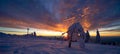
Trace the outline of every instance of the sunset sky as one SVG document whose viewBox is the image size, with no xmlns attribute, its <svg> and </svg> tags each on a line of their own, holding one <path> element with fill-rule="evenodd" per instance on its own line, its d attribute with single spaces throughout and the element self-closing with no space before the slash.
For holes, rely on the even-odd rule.
<svg viewBox="0 0 120 54">
<path fill-rule="evenodd" d="M 20 34 L 18 35 L 26 34 L 27 32 L 27 28 L 31 29 L 30 30 L 30 32 L 28 33 L 35 32 L 38 34 L 36 35 L 49 36 L 60 36 L 62 33 L 67 31 L 67 28 L 77 20 L 79 20 L 80 23 L 83 27 L 85 31 L 88 30 L 89 30 L 91 36 L 95 36 L 96 34 L 96 30 L 97 28 L 100 32 L 101 36 L 120 36 L 120 0 L 0 0 L 0 32 L 2 32 L 12 34 Z"/>
</svg>

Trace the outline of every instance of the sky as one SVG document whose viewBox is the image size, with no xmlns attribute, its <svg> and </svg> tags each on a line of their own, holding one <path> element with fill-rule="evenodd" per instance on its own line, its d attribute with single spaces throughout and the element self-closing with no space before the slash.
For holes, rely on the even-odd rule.
<svg viewBox="0 0 120 54">
<path fill-rule="evenodd" d="M 30 28 L 29 33 L 35 32 L 38 34 L 36 35 L 51 36 L 59 36 L 64 32 L 66 32 L 68 27 L 72 24 L 77 21 L 79 21 L 82 26 L 83 27 L 85 31 L 89 30 L 91 36 L 95 36 L 96 34 L 96 30 L 97 28 L 100 32 L 101 36 L 120 36 L 120 1 L 118 0 L 0 0 L 0 32 L 2 32 L 12 34 L 26 34 L 27 32 L 27 28 Z"/>
</svg>

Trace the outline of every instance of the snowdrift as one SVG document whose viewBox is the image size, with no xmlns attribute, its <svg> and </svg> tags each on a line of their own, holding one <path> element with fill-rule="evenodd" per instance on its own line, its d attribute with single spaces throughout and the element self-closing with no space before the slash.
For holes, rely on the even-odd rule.
<svg viewBox="0 0 120 54">
<path fill-rule="evenodd" d="M 16 38 L 11 39 L 13 38 L 4 39 L 0 38 L 0 54 L 120 54 L 120 47 L 116 46 L 104 45 L 97 44 L 87 43 L 85 49 L 83 49 L 79 48 L 79 44 L 77 42 L 73 42 L 72 44 L 72 47 L 70 48 L 68 48 L 68 44 L 67 41 L 50 40 L 40 39 L 24 39 L 18 38 L 14 39 Z"/>
</svg>

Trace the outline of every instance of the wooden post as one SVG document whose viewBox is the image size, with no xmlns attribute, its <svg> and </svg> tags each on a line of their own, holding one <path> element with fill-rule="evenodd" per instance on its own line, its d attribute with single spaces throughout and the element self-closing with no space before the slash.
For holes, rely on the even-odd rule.
<svg viewBox="0 0 120 54">
<path fill-rule="evenodd" d="M 27 28 L 27 36 L 29 33 L 29 28 Z"/>
</svg>

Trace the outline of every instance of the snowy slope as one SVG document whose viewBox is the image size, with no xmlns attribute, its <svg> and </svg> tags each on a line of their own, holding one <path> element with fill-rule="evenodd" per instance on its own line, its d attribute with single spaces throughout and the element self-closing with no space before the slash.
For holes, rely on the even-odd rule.
<svg viewBox="0 0 120 54">
<path fill-rule="evenodd" d="M 80 49 L 78 45 L 79 45 L 79 44 L 75 42 L 76 43 L 71 43 L 73 44 L 72 47 L 73 48 L 68 48 L 67 45 L 67 41 L 62 41 L 52 40 L 36 39 L 23 39 L 19 38 L 13 39 L 10 38 L 6 39 L 2 39 L 1 37 L 0 42 L 0 54 L 120 54 L 120 47 L 116 46 L 103 45 L 95 44 L 86 44 L 86 48 L 84 49 Z"/>
</svg>

